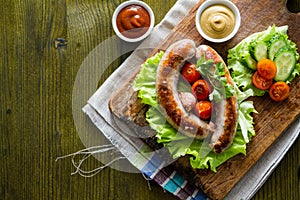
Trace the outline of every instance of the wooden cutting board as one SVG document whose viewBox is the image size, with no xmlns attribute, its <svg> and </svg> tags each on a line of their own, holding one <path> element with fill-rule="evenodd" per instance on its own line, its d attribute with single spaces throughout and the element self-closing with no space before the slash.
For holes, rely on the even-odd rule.
<svg viewBox="0 0 300 200">
<path fill-rule="evenodd" d="M 266 95 L 262 97 L 253 97 L 254 105 L 258 113 L 254 115 L 256 135 L 247 147 L 247 156 L 238 155 L 228 161 L 219 167 L 217 173 L 214 173 L 209 170 L 194 170 L 189 166 L 188 157 L 183 157 L 176 162 L 174 166 L 183 176 L 200 188 L 212 199 L 223 199 L 236 184 L 261 157 L 272 144 L 288 127 L 300 114 L 300 78 L 299 76 L 291 83 L 291 93 L 288 99 L 279 103 L 274 102 Z M 232 0 L 240 10 L 242 20 L 240 29 L 236 36 L 228 42 L 217 44 L 208 42 L 201 37 L 197 31 L 195 25 L 195 16 L 197 9 L 204 1 L 200 1 L 181 21 L 161 44 L 149 57 L 154 54 L 160 49 L 167 49 L 169 45 L 180 39 L 187 38 L 193 39 L 197 45 L 202 44 L 208 44 L 218 51 L 226 62 L 227 50 L 233 47 L 243 39 L 253 33 L 262 31 L 274 24 L 277 26 L 288 25 L 289 27 L 288 32 L 289 38 L 295 42 L 300 49 L 300 14 L 291 13 L 286 9 L 285 4 L 286 0 L 259 0 L 255 1 L 249 0 Z M 147 107 L 141 103 L 136 94 L 131 88 L 131 84 L 134 78 L 134 75 L 121 89 L 115 97 L 111 99 L 110 106 L 111 110 L 116 116 L 125 120 L 129 123 L 133 122 L 142 127 L 143 130 L 149 131 L 144 119 L 144 114 L 147 109 Z"/>
</svg>

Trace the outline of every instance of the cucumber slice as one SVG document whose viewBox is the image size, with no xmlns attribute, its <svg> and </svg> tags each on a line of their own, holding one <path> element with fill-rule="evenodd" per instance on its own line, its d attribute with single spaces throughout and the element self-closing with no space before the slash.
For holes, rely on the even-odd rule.
<svg viewBox="0 0 300 200">
<path fill-rule="evenodd" d="M 254 56 L 257 62 L 258 61 L 264 59 L 268 58 L 267 57 L 267 49 L 268 49 L 266 44 L 263 42 L 258 42 L 255 47 L 254 52 Z"/>
<path fill-rule="evenodd" d="M 267 54 L 268 48 L 266 43 L 262 41 L 258 41 L 260 42 L 256 42 L 251 45 L 252 47 L 252 52 L 251 50 L 253 58 L 257 61 L 264 59 L 268 58 L 267 57 Z"/>
<path fill-rule="evenodd" d="M 281 48 L 286 47 L 286 42 L 283 38 L 279 38 L 281 39 L 278 39 L 274 41 L 273 40 L 269 47 L 269 51 L 268 53 L 269 59 L 273 60 L 275 56 L 275 55 Z"/>
<path fill-rule="evenodd" d="M 278 53 L 277 52 L 274 59 L 274 63 L 275 63 L 277 68 L 277 72 L 275 77 L 274 80 L 277 81 L 286 81 L 289 77 L 295 66 L 297 61 L 296 60 L 295 54 L 292 50 L 285 48 L 281 48 Z"/>
<path fill-rule="evenodd" d="M 251 69 L 256 70 L 257 66 L 256 68 L 257 63 L 248 52 L 247 54 L 246 54 L 242 56 L 242 63 L 247 66 L 247 67 Z"/>
</svg>

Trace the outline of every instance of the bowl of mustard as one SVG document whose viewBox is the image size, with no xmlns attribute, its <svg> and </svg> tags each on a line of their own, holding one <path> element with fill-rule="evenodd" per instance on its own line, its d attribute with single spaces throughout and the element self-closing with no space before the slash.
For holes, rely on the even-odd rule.
<svg viewBox="0 0 300 200">
<path fill-rule="evenodd" d="M 207 0 L 202 3 L 199 7 L 197 11 L 195 19 L 196 27 L 201 36 L 208 41 L 218 43 L 225 42 L 231 39 L 237 33 L 240 26 L 241 20 L 240 12 L 234 3 L 229 0 Z"/>
</svg>

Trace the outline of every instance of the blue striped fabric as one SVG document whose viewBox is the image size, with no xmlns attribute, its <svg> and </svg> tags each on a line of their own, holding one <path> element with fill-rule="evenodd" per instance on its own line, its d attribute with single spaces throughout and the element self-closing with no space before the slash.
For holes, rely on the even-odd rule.
<svg viewBox="0 0 300 200">
<path fill-rule="evenodd" d="M 153 152 L 153 153 L 149 159 L 140 170 L 147 177 L 153 180 L 159 184 L 163 189 L 173 194 L 181 199 L 198 200 L 206 200 L 207 198 L 205 195 L 194 186 L 190 184 L 181 176 L 175 171 L 167 167 L 162 168 L 163 165 L 164 167 L 164 162 L 156 152 Z"/>
</svg>

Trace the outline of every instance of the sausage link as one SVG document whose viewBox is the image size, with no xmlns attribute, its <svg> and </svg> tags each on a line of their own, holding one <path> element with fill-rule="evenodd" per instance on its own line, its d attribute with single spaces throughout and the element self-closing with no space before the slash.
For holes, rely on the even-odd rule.
<svg viewBox="0 0 300 200">
<path fill-rule="evenodd" d="M 161 110 L 165 115 L 168 122 L 175 128 L 180 132 L 190 137 L 194 137 L 199 139 L 203 139 L 209 136 L 212 131 L 212 127 L 206 122 L 201 119 L 191 112 L 187 112 L 184 108 L 180 100 L 178 91 L 177 87 L 181 69 L 185 61 L 186 61 L 194 57 L 196 53 L 196 47 L 194 41 L 187 39 L 176 42 L 167 49 L 160 62 L 157 71 L 156 84 L 156 88 L 159 106 L 160 106 Z"/>
<path fill-rule="evenodd" d="M 195 56 L 198 59 L 203 57 L 207 60 L 210 59 L 214 61 L 214 63 L 222 62 L 225 68 L 227 82 L 234 86 L 234 83 L 224 62 L 219 54 L 209 46 L 205 45 L 201 45 L 197 48 L 192 40 L 187 39 L 176 42 L 167 49 L 160 62 L 157 70 L 156 85 L 157 96 L 159 105 L 168 122 L 180 132 L 190 137 L 194 137 L 198 139 L 202 139 L 210 137 L 210 146 L 215 153 L 220 153 L 229 147 L 234 139 L 237 125 L 238 105 L 236 97 L 236 94 L 229 98 L 224 97 L 220 102 L 213 102 L 213 115 L 211 121 L 208 123 L 202 120 L 194 114 L 186 110 L 181 102 L 179 93 L 177 87 L 181 69 L 184 63 Z M 212 71 L 216 68 L 212 67 Z"/>
<path fill-rule="evenodd" d="M 225 91 L 224 96 L 220 102 L 213 102 L 213 113 L 214 115 L 211 120 L 214 125 L 215 129 L 214 133 L 213 133 L 210 141 L 210 145 L 214 152 L 220 153 L 227 149 L 231 145 L 233 140 L 235 136 L 238 120 L 238 104 L 236 94 L 229 98 L 225 98 Z M 203 57 L 207 60 L 213 60 L 214 64 L 217 64 L 218 62 L 222 62 L 225 69 L 225 76 L 227 80 L 227 83 L 231 84 L 234 88 L 234 83 L 227 68 L 225 63 L 220 55 L 212 48 L 206 45 L 201 45 L 197 48 L 196 59 L 203 58 Z M 214 68 L 211 69 L 214 70 Z"/>
</svg>

